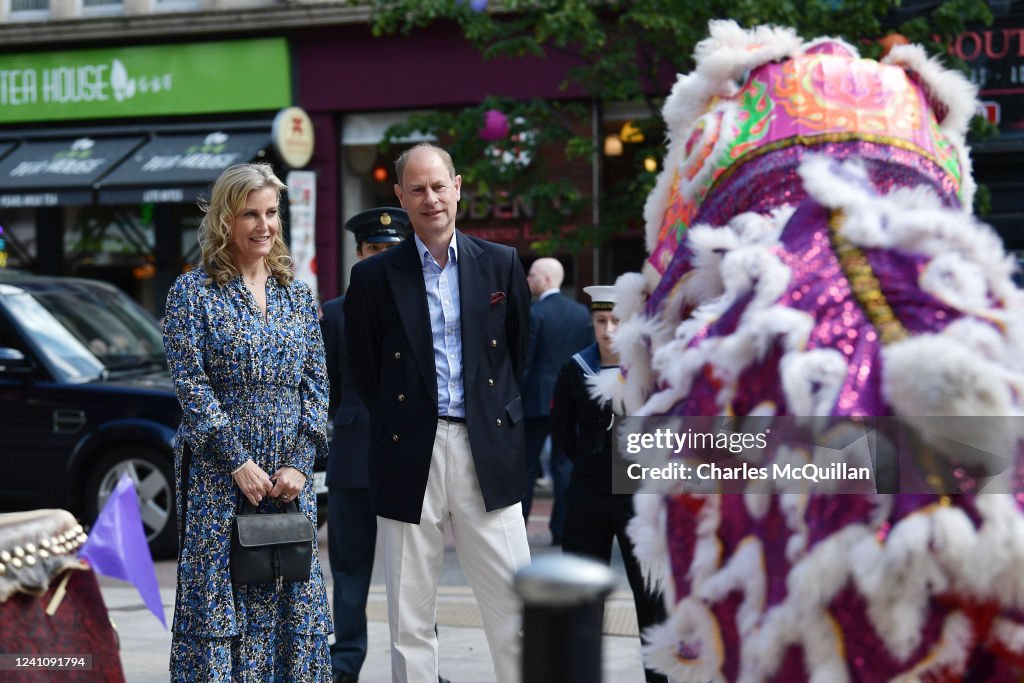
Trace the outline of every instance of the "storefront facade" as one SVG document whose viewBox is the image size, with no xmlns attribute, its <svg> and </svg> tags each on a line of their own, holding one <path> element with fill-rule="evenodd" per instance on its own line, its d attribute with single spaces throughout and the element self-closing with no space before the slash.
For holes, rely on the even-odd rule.
<svg viewBox="0 0 1024 683">
<path fill-rule="evenodd" d="M 195 201 L 227 164 L 258 159 L 271 160 L 284 178 L 288 170 L 270 144 L 272 117 L 285 106 L 298 105 L 309 113 L 315 142 L 308 170 L 314 173 L 315 277 L 322 301 L 344 292 L 355 244 L 341 228 L 348 217 L 371 206 L 396 203 L 391 176 L 381 183 L 371 172 L 382 165 L 390 171 L 393 161 L 376 152 L 385 129 L 414 111 L 474 106 L 490 95 L 525 99 L 536 96 L 586 102 L 584 92 L 560 88 L 574 61 L 567 56 L 486 60 L 451 26 L 407 36 L 374 37 L 366 21 L 336 21 L 325 27 L 286 26 L 272 35 L 171 45 L 112 45 L 38 53 L 0 54 L 0 225 L 5 229 L 7 266 L 45 273 L 98 277 L 116 283 L 159 315 L 167 288 L 182 269 L 198 259 L 195 237 L 201 215 Z M 533 207 L 522 198 L 465 187 L 458 225 L 472 234 L 517 246 L 527 266 L 535 254 L 531 249 Z M 577 288 L 595 281 L 594 268 L 601 263 L 590 250 L 577 256 L 559 255 L 567 269 L 567 287 Z M 583 195 L 592 193 L 595 181 L 589 165 L 562 161 L 564 171 Z M 589 223 L 589 213 L 570 223 Z M 641 253 L 639 234 L 630 237 Z"/>
<path fill-rule="evenodd" d="M 993 26 L 964 31 L 951 46 L 951 52 L 967 63 L 972 81 L 978 85 L 982 112 L 999 130 L 999 135 L 974 143 L 971 150 L 976 180 L 991 194 L 991 210 L 982 219 L 997 229 L 1008 249 L 1024 257 L 1024 167 L 1021 163 L 1021 155 L 1024 151 L 1024 0 L 1005 0 L 990 3 L 994 18 Z"/>
<path fill-rule="evenodd" d="M 197 258 L 195 234 L 201 216 L 196 201 L 226 166 L 264 158 L 287 172 L 271 144 L 274 115 L 293 103 L 292 62 L 288 40 L 277 37 L 167 45 L 129 46 L 0 55 L 0 171 L 0 224 L 4 229 L 6 266 L 40 273 L 97 277 L 119 285 L 158 315 L 172 279 Z M 260 64 L 259 87 L 253 87 L 249 64 Z"/>
<path fill-rule="evenodd" d="M 33 27 L 0 25 L 0 256 L 10 266 L 47 273 L 96 276 L 116 283 L 158 314 L 172 278 L 198 258 L 195 235 L 201 215 L 195 200 L 227 164 L 258 159 L 270 160 L 284 177 L 289 170 L 271 145 L 273 117 L 284 108 L 297 105 L 309 113 L 314 140 L 304 196 L 310 200 L 306 223 L 315 231 L 309 251 L 322 301 L 344 292 L 355 245 L 341 227 L 347 218 L 366 208 L 394 203 L 392 165 L 396 150 L 378 151 L 384 130 L 417 111 L 475 106 L 489 96 L 576 102 L 589 109 L 591 119 L 579 122 L 601 152 L 600 142 L 632 118 L 650 113 L 590 101 L 584 91 L 561 87 L 577 60 L 556 50 L 542 57 L 484 59 L 453 24 L 438 23 L 407 35 L 373 36 L 367 9 L 329 3 L 288 6 L 259 2 L 234 4 L 205 0 L 175 16 L 160 13 L 162 0 L 151 0 L 151 14 L 127 15 L 143 2 L 132 0 L 121 17 L 98 17 L 76 22 L 56 21 Z M 1005 135 L 975 146 L 975 172 L 992 192 L 992 215 L 984 217 L 999 229 L 1010 248 L 1022 249 L 1023 179 L 1016 161 L 1024 144 L 1021 114 L 1024 1 L 1012 0 L 991 29 L 967 33 L 954 46 L 975 70 L 984 104 Z M 466 186 L 457 224 L 471 234 L 517 246 L 526 265 L 534 257 L 533 206 L 523 198 Z M 567 267 L 567 288 L 612 281 L 618 273 L 639 268 L 644 254 L 640 215 L 634 225 L 617 226 L 613 244 L 559 256 Z M 596 196 L 616 161 L 596 154 L 591 164 L 554 159 L 553 167 L 586 197 Z M 577 229 L 599 218 L 595 209 L 566 221 L 565 230 Z M 39 43 L 57 48 L 38 52 Z"/>
<path fill-rule="evenodd" d="M 306 30 L 294 36 L 299 101 L 314 121 L 318 144 L 312 165 L 318 176 L 318 225 L 342 225 L 348 217 L 368 208 L 397 203 L 393 190 L 393 161 L 399 149 L 381 155 L 377 147 L 389 125 L 402 122 L 415 111 L 475 106 L 488 96 L 519 98 L 542 97 L 554 100 L 582 100 L 582 92 L 560 87 L 573 60 L 554 53 L 542 58 L 484 60 L 479 51 L 464 40 L 454 25 L 397 37 L 374 37 L 367 25 L 354 25 L 323 30 Z M 526 264 L 535 256 L 529 245 L 537 237 L 531 233 L 532 207 L 521 198 L 495 192 L 484 195 L 466 183 L 463 188 L 457 225 L 469 234 L 515 246 Z M 325 299 L 344 290 L 356 247 L 350 235 L 339 232 L 334 235 L 320 234 L 317 242 L 321 293 Z M 591 253 L 560 256 L 567 267 L 567 288 L 593 282 Z M 591 194 L 592 176 L 588 165 L 563 163 L 562 167 L 582 194 Z"/>
</svg>

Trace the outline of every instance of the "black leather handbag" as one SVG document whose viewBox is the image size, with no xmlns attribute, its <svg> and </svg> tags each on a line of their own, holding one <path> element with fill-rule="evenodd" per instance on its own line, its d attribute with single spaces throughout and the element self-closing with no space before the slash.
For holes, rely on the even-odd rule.
<svg viewBox="0 0 1024 683">
<path fill-rule="evenodd" d="M 312 546 L 315 536 L 315 531 L 309 519 L 299 511 L 295 501 L 288 502 L 281 513 L 260 512 L 246 500 L 244 509 L 236 515 L 232 535 L 230 563 L 232 582 L 236 584 L 276 583 L 279 589 L 284 582 L 304 582 L 309 580 L 311 570 Z"/>
</svg>

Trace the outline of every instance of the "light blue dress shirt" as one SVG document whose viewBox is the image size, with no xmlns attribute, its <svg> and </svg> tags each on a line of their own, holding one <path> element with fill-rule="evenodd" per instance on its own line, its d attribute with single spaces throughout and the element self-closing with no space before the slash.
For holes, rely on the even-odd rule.
<svg viewBox="0 0 1024 683">
<path fill-rule="evenodd" d="M 433 353 L 438 391 L 437 402 L 439 415 L 465 418 L 465 396 L 464 391 L 461 334 L 461 318 L 458 256 L 456 236 L 454 232 L 448 248 L 448 262 L 442 270 L 420 238 L 414 234 L 415 243 L 421 258 L 433 343 Z"/>
</svg>

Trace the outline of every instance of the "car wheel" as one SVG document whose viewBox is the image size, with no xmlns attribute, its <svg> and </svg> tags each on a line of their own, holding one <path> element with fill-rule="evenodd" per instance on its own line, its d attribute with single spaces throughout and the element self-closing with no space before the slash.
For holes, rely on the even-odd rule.
<svg viewBox="0 0 1024 683">
<path fill-rule="evenodd" d="M 92 522 L 106 503 L 123 474 L 128 474 L 135 486 L 145 533 L 154 559 L 163 559 L 175 557 L 177 549 L 177 530 L 172 465 L 168 459 L 149 449 L 142 447 L 123 447 L 100 459 L 90 473 L 87 479 L 83 498 L 86 518 Z"/>
</svg>

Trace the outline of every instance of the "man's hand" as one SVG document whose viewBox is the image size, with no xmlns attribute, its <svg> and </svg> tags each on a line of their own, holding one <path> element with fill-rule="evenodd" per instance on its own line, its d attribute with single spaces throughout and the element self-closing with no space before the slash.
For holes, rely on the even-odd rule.
<svg viewBox="0 0 1024 683">
<path fill-rule="evenodd" d="M 269 496 L 277 498 L 283 502 L 289 502 L 294 501 L 305 485 L 306 481 L 306 477 L 298 470 L 290 466 L 285 466 L 278 469 L 272 476 L 274 483 L 273 489 L 270 492 Z"/>
<path fill-rule="evenodd" d="M 274 487 L 269 475 L 253 461 L 249 460 L 238 470 L 233 473 L 232 477 L 236 484 L 253 506 L 258 506 L 264 496 L 270 493 Z"/>
</svg>

